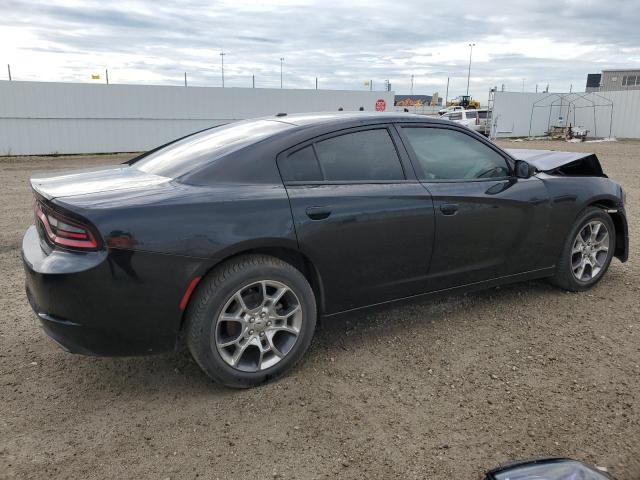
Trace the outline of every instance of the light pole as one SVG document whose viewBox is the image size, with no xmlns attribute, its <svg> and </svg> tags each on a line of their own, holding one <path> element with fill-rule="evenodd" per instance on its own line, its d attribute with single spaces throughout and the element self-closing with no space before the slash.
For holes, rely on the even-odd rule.
<svg viewBox="0 0 640 480">
<path fill-rule="evenodd" d="M 223 89 L 225 85 L 224 80 L 224 56 L 226 55 L 224 52 L 220 52 L 221 60 L 221 71 L 222 83 L 222 87 Z"/>
<path fill-rule="evenodd" d="M 281 57 L 280 60 L 280 87 L 282 90 L 283 86 L 283 67 L 284 57 Z"/>
<path fill-rule="evenodd" d="M 473 47 L 475 46 L 475 43 L 470 43 L 469 45 L 470 49 L 470 53 L 468 71 L 468 77 L 466 94 L 468 97 L 469 93 L 470 73 L 471 66 L 472 56 Z"/>
</svg>

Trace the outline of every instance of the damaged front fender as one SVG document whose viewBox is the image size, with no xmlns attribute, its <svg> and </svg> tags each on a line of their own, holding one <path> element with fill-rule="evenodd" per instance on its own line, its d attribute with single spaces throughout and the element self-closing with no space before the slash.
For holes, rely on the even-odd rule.
<svg viewBox="0 0 640 480">
<path fill-rule="evenodd" d="M 518 160 L 523 160 L 535 167 L 537 171 L 553 175 L 572 176 L 582 176 L 607 177 L 604 173 L 601 165 L 597 157 L 594 153 L 575 152 L 567 152 L 548 150 L 512 149 L 507 149 L 507 152 L 514 158 Z"/>
</svg>

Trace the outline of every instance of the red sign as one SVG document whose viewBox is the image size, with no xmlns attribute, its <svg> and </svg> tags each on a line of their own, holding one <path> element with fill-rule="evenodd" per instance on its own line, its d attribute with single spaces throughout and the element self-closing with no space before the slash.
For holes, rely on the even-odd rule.
<svg viewBox="0 0 640 480">
<path fill-rule="evenodd" d="M 386 108 L 386 103 L 384 99 L 378 99 L 376 102 L 375 106 L 375 110 L 379 112 L 381 112 L 385 110 Z"/>
</svg>

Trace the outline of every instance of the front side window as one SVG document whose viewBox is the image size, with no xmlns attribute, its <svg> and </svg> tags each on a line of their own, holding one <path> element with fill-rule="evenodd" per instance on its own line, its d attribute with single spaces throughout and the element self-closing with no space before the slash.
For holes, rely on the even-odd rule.
<svg viewBox="0 0 640 480">
<path fill-rule="evenodd" d="M 404 132 L 414 152 L 422 171 L 421 180 L 452 180 L 502 178 L 509 175 L 509 169 L 506 160 L 500 155 L 481 141 L 459 131 L 439 128 L 411 127 L 402 127 Z"/>
<path fill-rule="evenodd" d="M 326 181 L 373 181 L 404 180 L 404 173 L 395 146 L 387 129 L 380 129 L 368 130 L 349 133 L 318 142 L 315 146 L 320 166 Z"/>
</svg>

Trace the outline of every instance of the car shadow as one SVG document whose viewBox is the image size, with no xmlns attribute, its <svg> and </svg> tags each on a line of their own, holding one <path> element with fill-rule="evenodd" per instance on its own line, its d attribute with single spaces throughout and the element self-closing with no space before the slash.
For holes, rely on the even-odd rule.
<svg viewBox="0 0 640 480">
<path fill-rule="evenodd" d="M 414 299 L 369 309 L 357 311 L 335 317 L 324 317 L 319 323 L 314 340 L 304 359 L 291 374 L 301 377 L 313 374 L 313 367 L 328 357 L 335 357 L 346 352 L 355 352 L 373 342 L 382 342 L 406 333 L 407 329 L 429 328 L 435 336 L 447 335 L 444 329 L 451 327 L 451 317 L 461 322 L 459 313 L 479 309 L 497 301 L 508 303 L 522 300 L 523 291 L 529 298 L 539 300 L 542 295 L 565 295 L 544 281 L 531 281 L 470 293 L 434 298 Z M 233 395 L 234 391 L 211 381 L 202 371 L 191 356 L 184 342 L 180 342 L 176 351 L 168 354 L 144 357 L 112 358 L 72 357 L 76 359 L 83 358 L 82 362 L 74 361 L 74 370 L 78 369 L 95 382 L 94 388 L 86 388 L 83 395 L 102 397 L 106 395 L 162 396 L 183 395 L 207 397 Z M 484 321 L 481 316 L 473 321 Z"/>
<path fill-rule="evenodd" d="M 350 350 L 375 338 L 393 337 L 404 332 L 409 328 L 414 329 L 429 321 L 431 328 L 437 329 L 455 313 L 467 310 L 471 312 L 499 299 L 500 302 L 508 303 L 520 298 L 523 292 L 539 301 L 539 295 L 547 294 L 554 295 L 563 293 L 543 280 L 533 280 L 474 292 L 448 295 L 437 297 L 418 297 L 363 310 L 359 310 L 333 317 L 323 318 L 316 333 L 316 344 L 326 349 L 337 348 Z M 359 332 L 354 335 L 344 335 L 350 332 Z"/>
</svg>

